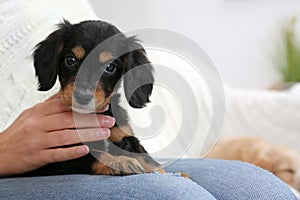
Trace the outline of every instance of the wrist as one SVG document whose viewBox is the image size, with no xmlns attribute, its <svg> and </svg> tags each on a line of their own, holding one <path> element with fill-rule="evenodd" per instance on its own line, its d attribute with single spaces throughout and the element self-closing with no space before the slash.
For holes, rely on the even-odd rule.
<svg viewBox="0 0 300 200">
<path fill-rule="evenodd" d="M 7 158 L 7 156 L 8 156 L 6 151 L 5 150 L 4 134 L 2 131 L 0 134 L 0 177 L 10 176 L 8 175 L 10 175 L 9 168 L 7 164 L 10 162 Z"/>
</svg>

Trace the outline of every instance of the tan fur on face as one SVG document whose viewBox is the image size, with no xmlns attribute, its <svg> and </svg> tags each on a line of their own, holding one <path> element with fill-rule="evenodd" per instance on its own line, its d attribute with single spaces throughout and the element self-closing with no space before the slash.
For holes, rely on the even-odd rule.
<svg viewBox="0 0 300 200">
<path fill-rule="evenodd" d="M 95 94 L 95 108 L 96 110 L 100 110 L 110 103 L 112 95 L 105 97 L 105 93 L 101 87 L 97 87 Z M 60 90 L 61 97 L 65 105 L 70 106 L 72 106 L 72 98 L 74 87 L 74 82 L 67 84 L 63 89 Z"/>
<path fill-rule="evenodd" d="M 75 46 L 77 47 L 72 48 L 72 51 L 78 60 L 82 59 L 84 57 L 85 53 L 85 52 L 84 48 L 80 46 Z"/>
<path fill-rule="evenodd" d="M 61 88 L 60 93 L 61 99 L 62 97 L 63 103 L 67 106 L 72 106 L 72 98 L 74 87 L 74 83 L 72 83 L 68 84 L 64 89 Z"/>
<path fill-rule="evenodd" d="M 60 53 L 63 49 L 64 45 L 65 44 L 61 43 L 58 48 L 58 53 Z"/>
<path fill-rule="evenodd" d="M 106 51 L 104 51 L 99 54 L 99 59 L 100 63 L 105 63 L 112 59 L 113 57 L 111 53 Z"/>
<path fill-rule="evenodd" d="M 251 137 L 231 137 L 229 138 L 221 139 L 215 146 L 212 150 L 206 157 L 211 158 L 223 159 L 230 160 L 238 160 L 254 164 L 271 172 L 283 180 L 283 181 L 299 190 L 300 190 L 300 154 L 294 150 L 288 147 L 282 146 L 275 146 L 259 138 Z"/>
</svg>

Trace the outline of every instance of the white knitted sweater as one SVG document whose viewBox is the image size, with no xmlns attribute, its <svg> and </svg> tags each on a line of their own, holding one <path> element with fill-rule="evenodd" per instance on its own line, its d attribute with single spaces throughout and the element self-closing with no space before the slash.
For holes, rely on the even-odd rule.
<svg viewBox="0 0 300 200">
<path fill-rule="evenodd" d="M 46 98 L 51 93 L 47 92 L 38 92 L 34 73 L 33 62 L 31 55 L 35 45 L 42 40 L 55 29 L 55 25 L 62 22 L 63 18 L 68 19 L 72 23 L 78 22 L 84 20 L 97 18 L 90 6 L 85 0 L 68 1 L 66 0 L 54 1 L 46 0 L 48 1 L 30 0 L 25 1 L 19 0 L 2 0 L 0 3 L 0 78 L 1 82 L 0 87 L 0 106 L 1 110 L 0 119 L 0 130 L 4 129 L 15 119 L 22 110 Z"/>
</svg>

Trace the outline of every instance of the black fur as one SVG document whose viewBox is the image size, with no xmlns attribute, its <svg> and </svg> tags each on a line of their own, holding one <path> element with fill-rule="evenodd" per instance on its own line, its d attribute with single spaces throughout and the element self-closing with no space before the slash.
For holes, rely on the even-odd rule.
<svg viewBox="0 0 300 200">
<path fill-rule="evenodd" d="M 59 29 L 51 34 L 43 41 L 39 43 L 36 47 L 36 49 L 33 54 L 35 71 L 39 82 L 39 91 L 46 91 L 52 88 L 56 82 L 58 71 L 59 53 L 59 49 L 60 45 L 64 42 L 64 39 L 67 34 L 69 29 L 70 29 L 71 25 L 68 21 L 64 21 L 66 22 L 58 25 Z"/>
<path fill-rule="evenodd" d="M 150 61 L 147 59 L 145 50 L 143 48 L 140 44 L 138 44 L 134 38 L 129 38 L 131 39 L 127 42 L 130 43 L 127 45 L 132 45 L 131 48 L 135 49 L 139 49 L 141 50 L 131 52 L 127 55 L 128 57 L 128 61 L 129 65 L 126 68 L 126 72 L 136 67 L 144 65 L 144 66 L 143 70 L 134 70 L 126 76 L 125 75 L 124 82 L 124 88 L 126 97 L 130 105 L 131 106 L 135 108 L 140 108 L 144 107 L 146 103 L 150 102 L 149 98 L 152 92 L 153 84 L 146 84 L 139 88 L 133 92 L 131 86 L 134 85 L 141 85 L 142 82 L 152 83 L 154 82 L 153 73 L 153 69 L 151 65 L 150 66 Z M 133 94 L 131 97 L 128 95 Z"/>
<path fill-rule="evenodd" d="M 139 70 L 135 73 L 130 73 L 124 80 L 124 89 L 126 97 L 130 105 L 135 108 L 142 108 L 149 102 L 149 98 L 152 92 L 153 85 L 151 84 L 144 85 L 133 92 L 131 86 L 142 82 L 146 80 L 150 83 L 154 83 L 153 72 L 153 68 L 148 60 L 144 49 L 137 41 L 134 37 L 127 38 L 114 26 L 108 23 L 101 21 L 86 21 L 73 25 L 69 22 L 65 20 L 64 23 L 59 24 L 57 30 L 52 33 L 43 41 L 36 46 L 33 54 L 35 71 L 39 82 L 39 91 L 46 91 L 50 89 L 54 86 L 58 75 L 62 88 L 69 82 L 74 80 L 69 78 L 75 77 L 78 69 L 73 71 L 68 70 L 64 67 L 63 60 L 64 56 L 69 53 L 71 48 L 79 44 L 83 46 L 87 54 L 95 48 L 99 44 L 108 38 L 118 34 L 123 41 L 116 41 L 116 44 L 111 44 L 113 45 L 107 48 L 113 52 L 117 52 L 119 48 L 124 49 L 137 49 L 122 56 L 123 66 L 122 73 L 127 72 L 138 66 L 148 64 L 143 70 Z M 63 49 L 60 52 L 59 50 L 63 45 Z M 90 69 L 90 73 L 94 73 L 94 71 Z M 111 87 L 116 85 L 110 85 Z M 133 94 L 130 97 L 129 94 Z"/>
<path fill-rule="evenodd" d="M 101 85 L 107 96 L 112 93 L 114 87 L 118 87 L 116 84 L 123 74 L 140 65 L 148 65 L 144 69 L 131 74 L 124 79 L 124 89 L 127 101 L 133 108 L 140 108 L 145 106 L 149 101 L 153 86 L 153 69 L 149 61 L 143 48 L 134 37 L 127 38 L 114 26 L 108 23 L 101 21 L 86 21 L 73 25 L 65 20 L 64 23 L 59 24 L 57 30 L 52 33 L 43 41 L 37 45 L 33 54 L 35 71 L 38 79 L 40 91 L 47 91 L 53 87 L 58 76 L 62 88 L 74 80 L 81 64 L 89 53 L 100 43 L 113 35 L 120 34 L 119 40 L 107 46 L 107 51 L 118 54 L 118 49 L 128 48 L 129 51 L 115 59 L 117 67 L 117 72 L 112 76 L 103 75 L 100 80 Z M 86 173 L 92 173 L 91 165 L 97 160 L 90 154 L 81 158 L 70 161 L 49 164 L 41 168 L 23 175 L 46 175 L 63 174 Z M 110 149 L 115 145 L 129 152 L 142 153 L 146 154 L 145 161 L 151 163 L 156 166 L 160 166 L 147 153 L 136 138 L 133 136 L 125 138 L 119 142 L 110 143 L 108 150 L 112 155 L 116 154 Z M 103 114 L 112 116 L 116 118 L 116 126 L 128 125 L 128 119 L 127 112 L 119 106 L 119 94 L 115 94 L 112 98 L 111 102 L 114 106 L 113 113 L 111 108 Z M 85 49 L 85 57 L 77 62 L 77 66 L 72 69 L 68 68 L 65 63 L 65 57 L 71 53 L 71 49 L 80 44 Z M 79 85 L 82 87 L 90 87 L 88 80 L 93 79 L 93 74 L 95 74 L 95 70 L 104 70 L 103 66 L 92 64 L 85 68 L 86 78 L 85 82 Z M 102 140 L 98 142 L 89 143 L 90 149 L 94 148 L 100 150 L 105 150 Z M 133 92 L 131 86 L 146 80 L 148 84 L 142 86 Z M 131 51 L 132 47 L 136 50 Z"/>
</svg>

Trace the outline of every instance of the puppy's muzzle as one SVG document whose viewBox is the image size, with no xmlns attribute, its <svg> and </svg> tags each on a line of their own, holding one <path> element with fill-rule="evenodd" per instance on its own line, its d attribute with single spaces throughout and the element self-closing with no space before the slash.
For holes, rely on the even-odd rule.
<svg viewBox="0 0 300 200">
<path fill-rule="evenodd" d="M 89 94 L 85 94 L 75 90 L 74 93 L 74 98 L 76 103 L 80 105 L 85 105 L 87 104 L 92 100 L 93 96 Z"/>
</svg>

